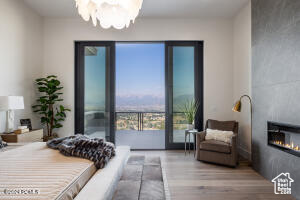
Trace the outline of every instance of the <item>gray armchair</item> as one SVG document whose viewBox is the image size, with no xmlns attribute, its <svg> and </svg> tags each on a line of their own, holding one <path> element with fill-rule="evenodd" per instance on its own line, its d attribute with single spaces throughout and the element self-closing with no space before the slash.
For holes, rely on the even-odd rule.
<svg viewBox="0 0 300 200">
<path fill-rule="evenodd" d="M 214 129 L 226 131 L 233 131 L 234 133 L 230 144 L 224 142 L 213 140 L 205 140 L 206 131 L 201 132 L 196 135 L 197 139 L 196 142 L 196 159 L 202 161 L 210 162 L 220 164 L 226 165 L 234 167 L 237 165 L 238 161 L 237 143 L 238 127 L 238 122 L 234 121 L 220 121 L 208 119 L 206 123 L 205 130 L 208 128 L 210 129 Z"/>
</svg>

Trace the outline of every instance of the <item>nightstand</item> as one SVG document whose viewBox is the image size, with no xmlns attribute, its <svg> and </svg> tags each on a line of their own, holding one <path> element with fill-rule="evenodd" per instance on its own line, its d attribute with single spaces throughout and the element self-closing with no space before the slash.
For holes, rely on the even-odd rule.
<svg viewBox="0 0 300 200">
<path fill-rule="evenodd" d="M 38 130 L 33 130 L 29 132 L 20 134 L 11 133 L 7 134 L 0 134 L 2 139 L 2 140 L 8 143 L 20 143 L 37 142 L 43 142 L 43 129 L 36 129 Z"/>
</svg>

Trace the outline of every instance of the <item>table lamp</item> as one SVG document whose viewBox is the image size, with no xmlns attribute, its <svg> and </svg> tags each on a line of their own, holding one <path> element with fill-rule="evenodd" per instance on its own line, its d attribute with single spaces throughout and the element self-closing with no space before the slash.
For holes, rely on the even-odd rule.
<svg viewBox="0 0 300 200">
<path fill-rule="evenodd" d="M 7 117 L 6 132 L 9 133 L 14 131 L 14 110 L 23 109 L 24 109 L 24 100 L 23 96 L 0 96 L 0 110 L 3 111 L 7 111 Z"/>
</svg>

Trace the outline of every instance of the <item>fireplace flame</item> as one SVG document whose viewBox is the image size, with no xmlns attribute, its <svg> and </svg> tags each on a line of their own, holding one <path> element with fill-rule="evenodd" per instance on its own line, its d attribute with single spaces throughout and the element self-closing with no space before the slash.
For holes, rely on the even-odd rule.
<svg viewBox="0 0 300 200">
<path fill-rule="evenodd" d="M 284 147 L 288 148 L 293 150 L 300 151 L 300 147 L 297 145 L 296 147 L 292 141 L 291 144 L 286 144 L 281 141 L 274 141 L 274 144 Z"/>
</svg>

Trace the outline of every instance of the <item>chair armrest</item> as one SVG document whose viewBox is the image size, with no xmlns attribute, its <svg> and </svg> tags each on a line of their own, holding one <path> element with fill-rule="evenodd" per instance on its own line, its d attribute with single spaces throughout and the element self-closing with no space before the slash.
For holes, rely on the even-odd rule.
<svg viewBox="0 0 300 200">
<path fill-rule="evenodd" d="M 237 134 L 234 134 L 231 139 L 231 146 L 232 154 L 235 159 L 235 162 L 238 162 L 238 157 L 237 142 Z"/>
<path fill-rule="evenodd" d="M 200 149 L 200 143 L 204 141 L 205 139 L 206 131 L 204 131 L 196 133 L 196 154 L 198 154 L 198 150 Z"/>
<path fill-rule="evenodd" d="M 207 131 L 201 131 L 203 132 L 199 132 L 196 134 L 197 140 L 197 142 L 201 142 L 205 140 L 206 132 Z"/>
<path fill-rule="evenodd" d="M 237 145 L 237 136 L 235 133 L 231 138 L 231 145 L 232 147 L 236 147 Z"/>
</svg>

